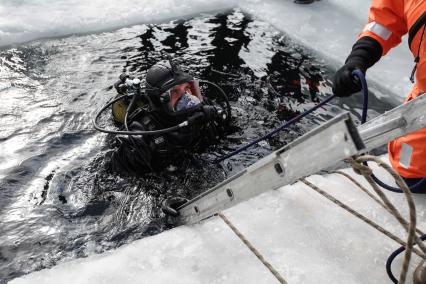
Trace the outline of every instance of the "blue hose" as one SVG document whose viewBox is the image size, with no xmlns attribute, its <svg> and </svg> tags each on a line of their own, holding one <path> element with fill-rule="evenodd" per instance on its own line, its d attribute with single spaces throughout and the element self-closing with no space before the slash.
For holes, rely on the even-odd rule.
<svg viewBox="0 0 426 284">
<path fill-rule="evenodd" d="M 356 78 L 358 78 L 361 84 L 362 91 L 361 91 L 363 95 L 363 108 L 361 120 L 361 124 L 364 124 L 367 120 L 368 100 L 368 88 L 365 76 L 364 76 L 363 72 L 357 69 L 355 69 L 352 73 L 352 75 Z"/>
<path fill-rule="evenodd" d="M 352 75 L 356 77 L 360 80 L 362 89 L 363 97 L 363 109 L 362 118 L 361 122 L 362 124 L 366 122 L 366 117 L 368 105 L 368 89 L 364 74 L 359 70 L 352 71 Z M 392 272 L 392 264 L 396 257 L 403 252 L 406 248 L 402 246 L 394 251 L 388 258 L 386 262 L 386 271 L 388 276 L 393 283 L 397 284 L 398 281 Z M 401 193 L 403 192 L 399 188 L 393 187 L 388 185 L 383 182 L 372 173 L 371 177 L 377 184 L 386 189 L 393 192 Z M 424 194 L 426 192 L 422 192 L 421 187 L 424 187 L 426 179 L 425 177 L 418 182 L 410 187 L 410 191 L 414 193 L 420 193 Z M 419 237 L 423 242 L 426 238 L 426 234 Z"/>
<path fill-rule="evenodd" d="M 332 95 L 323 100 L 322 102 L 308 110 L 286 122 L 272 131 L 239 148 L 219 158 L 213 162 L 218 163 L 233 156 L 237 154 L 258 143 L 259 142 L 269 138 L 275 134 L 281 131 L 289 126 L 293 124 L 314 111 L 326 104 L 336 97 L 336 95 Z"/>
<path fill-rule="evenodd" d="M 401 247 L 394 251 L 388 258 L 386 264 L 386 271 L 388 275 L 392 282 L 397 284 L 398 282 L 398 281 L 395 277 L 392 272 L 392 264 L 395 258 L 404 251 L 405 251 L 405 247 L 403 246 L 401 246 Z M 426 240 L 426 234 L 420 237 L 421 240 L 424 241 Z"/>
<path fill-rule="evenodd" d="M 365 123 L 367 119 L 368 101 L 368 88 L 365 76 L 360 70 L 355 70 L 351 73 L 354 77 L 358 78 L 361 84 L 361 91 L 363 95 L 363 109 L 362 113 L 361 124 Z M 423 178 L 413 185 L 409 186 L 411 193 L 426 194 L 426 192 L 424 189 L 426 186 L 426 178 Z M 377 177 L 373 173 L 371 176 L 374 181 L 381 187 L 393 192 L 400 193 L 404 193 L 399 188 L 390 186 L 382 181 Z"/>
</svg>

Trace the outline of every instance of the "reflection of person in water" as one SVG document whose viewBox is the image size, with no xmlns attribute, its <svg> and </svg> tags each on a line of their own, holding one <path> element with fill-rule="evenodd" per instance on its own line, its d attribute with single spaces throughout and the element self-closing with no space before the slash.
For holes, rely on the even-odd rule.
<svg viewBox="0 0 426 284">
<path fill-rule="evenodd" d="M 208 56 L 209 61 L 212 69 L 224 72 L 232 73 L 241 68 L 241 66 L 245 64 L 244 60 L 239 55 L 242 47 L 246 47 L 251 40 L 249 36 L 246 32 L 247 27 L 251 20 L 245 16 L 237 24 L 228 22 L 229 14 L 221 14 L 208 22 L 219 26 L 213 28 L 211 44 L 216 47 L 213 51 L 213 54 Z M 231 29 L 229 25 L 237 25 Z"/>
</svg>

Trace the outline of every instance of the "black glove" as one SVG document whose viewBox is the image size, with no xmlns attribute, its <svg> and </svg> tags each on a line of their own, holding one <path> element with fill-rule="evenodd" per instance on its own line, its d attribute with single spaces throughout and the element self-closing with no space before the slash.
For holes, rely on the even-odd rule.
<svg viewBox="0 0 426 284">
<path fill-rule="evenodd" d="M 372 38 L 367 36 L 365 36 L 358 40 L 354 45 L 350 54 L 346 60 L 344 65 L 337 71 L 334 77 L 332 90 L 334 94 L 340 97 L 346 97 L 361 90 L 361 86 L 351 73 L 356 69 L 358 69 L 365 74 L 367 69 L 374 65 L 381 57 L 383 52 L 383 49 L 379 42 Z"/>
<path fill-rule="evenodd" d="M 174 217 L 175 217 L 179 216 L 179 212 L 177 211 L 177 207 L 178 208 L 187 202 L 188 202 L 188 199 L 180 197 L 169 197 L 171 198 L 167 198 L 162 202 L 161 207 L 162 211 L 167 215 Z"/>
</svg>

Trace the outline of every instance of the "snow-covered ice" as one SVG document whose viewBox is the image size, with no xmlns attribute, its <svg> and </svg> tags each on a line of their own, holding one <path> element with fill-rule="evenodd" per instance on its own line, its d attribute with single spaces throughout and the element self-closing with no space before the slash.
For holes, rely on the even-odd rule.
<svg viewBox="0 0 426 284">
<path fill-rule="evenodd" d="M 54 37 L 78 33 L 87 33 L 113 29 L 141 23 L 150 23 L 192 15 L 199 12 L 225 8 L 235 6 L 236 1 L 212 0 L 191 0 L 175 1 L 171 0 L 153 1 L 142 0 L 137 2 L 129 0 L 112 0 L 108 1 L 98 0 L 87 1 L 81 0 L 57 0 L 53 1 L 45 0 L 37 1 L 25 0 L 21 1 L 9 0 L 1 0 L 0 5 L 0 45 L 23 42 L 44 37 Z"/>
<path fill-rule="evenodd" d="M 303 44 L 310 47 L 335 68 L 342 64 L 358 34 L 367 20 L 369 0 L 323 0 L 308 6 L 297 6 L 290 0 L 197 1 L 193 0 L 171 1 L 139 1 L 136 6 L 133 1 L 123 0 L 105 1 L 97 0 L 88 2 L 80 0 L 66 1 L 21 1 L 5 0 L 0 5 L 0 45 L 17 43 L 36 38 L 97 31 L 121 27 L 131 24 L 151 22 L 177 18 L 208 10 L 221 9 L 239 5 L 241 9 L 269 22 Z M 384 267 L 387 256 L 399 245 L 341 209 L 301 183 L 297 183 L 257 197 L 224 212 L 289 283 L 388 283 Z M 62 263 L 55 267 L 30 274 L 14 280 L 10 283 L 248 283 L 274 283 L 275 279 L 225 225 L 220 219 L 216 217 L 197 225 L 179 227 L 155 236 L 146 238 L 106 253 Z M 410 89 L 408 80 L 412 59 L 404 38 L 403 43 L 369 71 L 369 77 L 376 91 L 385 95 L 396 95 L 400 101 Z M 404 239 L 404 231 L 391 216 L 338 175 L 314 176 L 307 178 Z M 415 196 L 420 228 L 425 229 L 425 196 Z M 390 198 L 405 209 L 403 195 L 389 193 Z"/>
<path fill-rule="evenodd" d="M 280 273 L 288 283 L 388 283 L 385 266 L 386 258 L 399 245 L 329 201 L 303 184 L 298 183 L 259 196 L 223 212 L 231 221 Z M 35 283 L 169 283 L 276 283 L 272 275 L 241 242 L 219 217 L 214 217 L 198 225 L 178 227 L 155 236 L 145 238 L 110 252 L 62 263 L 58 266 L 28 275 L 10 282 L 14 284 Z M 391 216 L 352 184 L 339 175 L 334 174 L 327 176 L 311 176 L 308 180 L 373 220 L 401 238 L 405 238 L 404 231 Z M 416 196 L 419 228 L 424 230 L 426 226 L 424 218 L 426 196 Z M 389 193 L 389 198 L 407 214 L 404 198 L 401 194 Z M 387 182 L 391 182 L 382 170 L 375 168 L 376 172 Z M 366 184 L 361 178 L 348 169 L 344 171 Z M 399 272 L 400 263 L 398 258 L 394 266 L 395 273 Z M 415 256 L 411 269 L 418 260 Z"/>
</svg>

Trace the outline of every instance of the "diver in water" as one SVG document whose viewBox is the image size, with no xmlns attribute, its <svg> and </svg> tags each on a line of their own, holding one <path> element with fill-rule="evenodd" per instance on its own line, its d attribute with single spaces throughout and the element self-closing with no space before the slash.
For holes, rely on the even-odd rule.
<svg viewBox="0 0 426 284">
<path fill-rule="evenodd" d="M 124 74 L 120 75 L 119 81 L 114 84 L 119 96 L 100 111 L 94 121 L 95 128 L 106 133 L 116 134 L 111 144 L 114 150 L 110 152 L 109 167 L 112 171 L 127 175 L 135 175 L 163 169 L 169 165 L 181 161 L 183 157 L 195 152 L 200 152 L 208 146 L 218 142 L 225 134 L 230 117 L 230 106 L 226 95 L 220 87 L 213 83 L 206 81 L 199 81 L 184 71 L 170 59 L 166 61 L 160 61 L 147 71 L 145 88 L 141 86 L 141 80 Z M 114 119 L 120 128 L 119 131 L 106 130 L 97 125 L 97 120 L 101 113 L 111 105 Z M 213 96 L 207 96 L 202 93 L 199 86 L 199 82 L 209 84 L 216 88 Z"/>
</svg>

